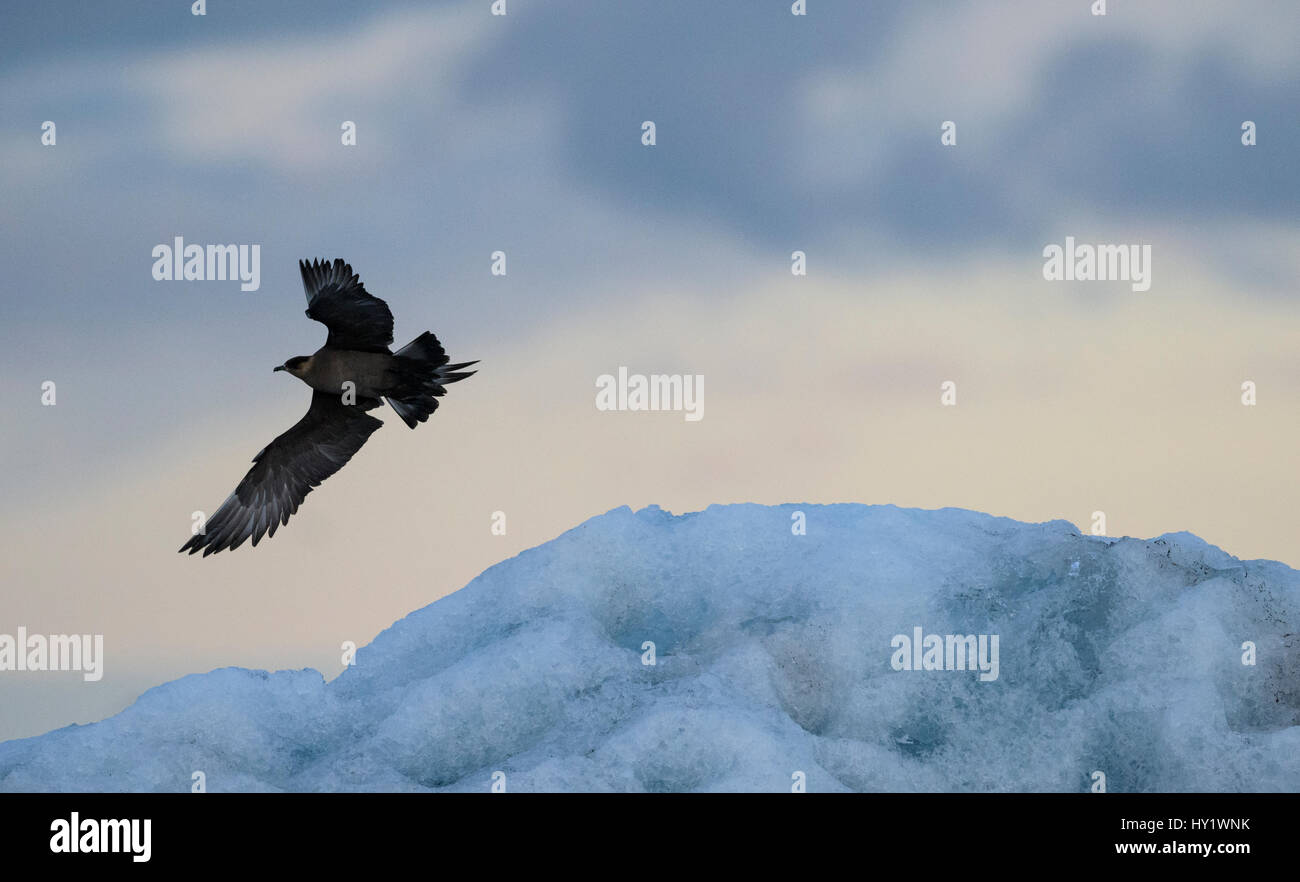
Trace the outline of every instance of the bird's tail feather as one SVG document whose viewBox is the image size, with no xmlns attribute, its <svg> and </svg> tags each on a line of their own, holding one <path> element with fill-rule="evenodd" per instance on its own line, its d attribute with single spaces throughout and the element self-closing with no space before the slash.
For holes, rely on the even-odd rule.
<svg viewBox="0 0 1300 882">
<path fill-rule="evenodd" d="M 399 383 L 392 395 L 386 396 L 388 402 L 407 425 L 413 429 L 437 409 L 437 399 L 446 393 L 446 385 L 473 375 L 477 371 L 462 371 L 478 361 L 451 364 L 441 344 L 432 332 L 425 332 L 393 354 Z"/>
</svg>

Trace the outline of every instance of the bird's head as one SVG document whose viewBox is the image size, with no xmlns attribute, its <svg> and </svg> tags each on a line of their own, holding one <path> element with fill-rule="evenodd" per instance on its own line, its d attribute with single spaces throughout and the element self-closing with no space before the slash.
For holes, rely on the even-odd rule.
<svg viewBox="0 0 1300 882">
<path fill-rule="evenodd" d="M 272 372 L 281 371 L 286 371 L 300 378 L 304 375 L 311 363 L 311 356 L 296 356 L 289 359 L 282 365 L 274 368 Z"/>
</svg>

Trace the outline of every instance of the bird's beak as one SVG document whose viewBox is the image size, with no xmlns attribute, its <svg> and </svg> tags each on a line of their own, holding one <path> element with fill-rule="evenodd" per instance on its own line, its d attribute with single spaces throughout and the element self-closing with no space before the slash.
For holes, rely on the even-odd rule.
<svg viewBox="0 0 1300 882">
<path fill-rule="evenodd" d="M 282 365 L 280 365 L 273 368 L 273 372 L 281 371 L 287 369 Z"/>
</svg>

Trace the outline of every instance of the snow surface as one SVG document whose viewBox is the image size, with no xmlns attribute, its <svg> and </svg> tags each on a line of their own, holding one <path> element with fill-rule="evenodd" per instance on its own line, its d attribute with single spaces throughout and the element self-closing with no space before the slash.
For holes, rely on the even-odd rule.
<svg viewBox="0 0 1300 882">
<path fill-rule="evenodd" d="M 1032 525 L 963 510 L 846 505 L 729 505 L 677 517 L 658 509 L 616 509 L 486 571 L 463 589 L 403 618 L 358 652 L 356 665 L 328 684 L 316 670 L 268 672 L 228 668 L 165 683 L 110 720 L 0 745 L 0 791 L 186 791 L 200 769 L 210 790 L 488 790 L 499 769 L 510 791 L 788 791 L 801 771 L 808 791 L 1087 790 L 1100 770 L 1110 791 L 1300 791 L 1300 573 L 1273 561 L 1242 562 L 1186 532 L 1143 541 L 1085 536 L 1064 520 Z M 894 671 L 891 638 L 917 626 L 932 634 L 999 634 L 1000 677 L 981 683 L 975 671 Z M 792 535 L 791 514 L 806 513 L 807 536 Z M 1258 664 L 1242 664 L 1243 642 L 1257 644 Z M 644 641 L 656 645 L 657 665 L 642 664 Z"/>
</svg>

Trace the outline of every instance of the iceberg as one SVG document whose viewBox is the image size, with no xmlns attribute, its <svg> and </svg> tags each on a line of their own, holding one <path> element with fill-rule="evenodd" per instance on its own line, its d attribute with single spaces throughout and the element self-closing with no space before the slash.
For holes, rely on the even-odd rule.
<svg viewBox="0 0 1300 882">
<path fill-rule="evenodd" d="M 187 791 L 200 771 L 208 792 L 223 791 L 922 791 L 1036 791 L 1209 792 L 1300 791 L 1300 573 L 1278 562 L 1240 560 L 1186 532 L 1146 540 L 1085 535 L 1065 520 L 1031 524 L 960 509 L 920 510 L 890 506 L 734 504 L 676 516 L 659 508 L 613 510 L 491 568 L 462 589 L 402 618 L 357 652 L 355 663 L 329 683 L 315 670 L 267 672 L 225 668 L 159 685 L 109 720 L 0 744 L 0 791 Z"/>
</svg>

